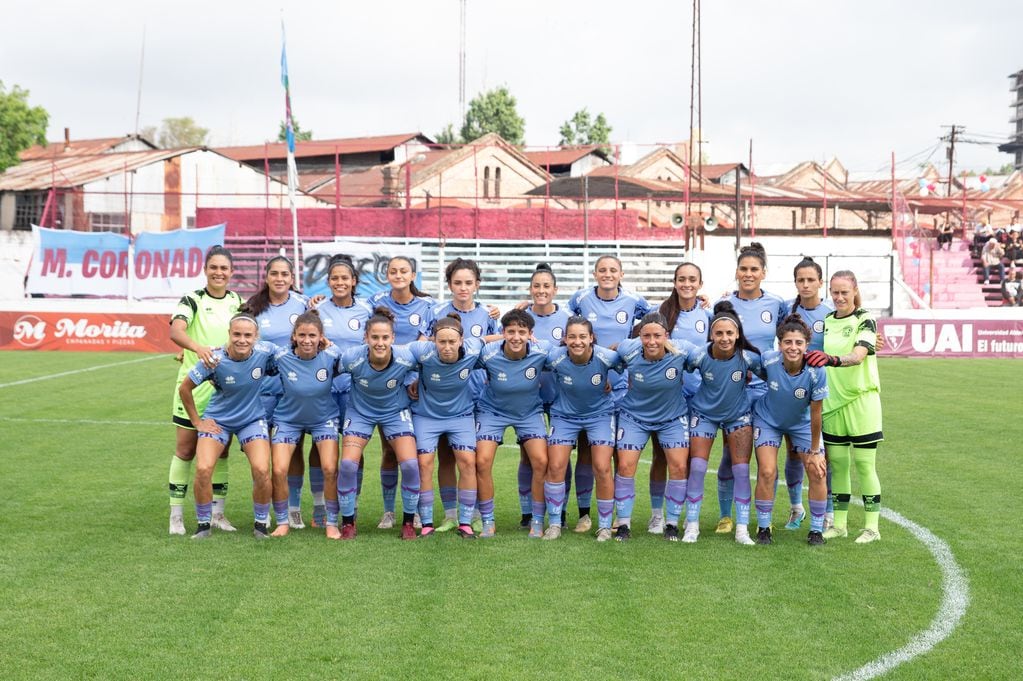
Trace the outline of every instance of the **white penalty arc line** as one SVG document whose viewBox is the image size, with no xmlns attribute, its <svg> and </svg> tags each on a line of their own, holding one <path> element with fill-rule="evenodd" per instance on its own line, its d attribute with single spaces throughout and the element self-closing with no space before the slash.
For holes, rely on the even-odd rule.
<svg viewBox="0 0 1023 681">
<path fill-rule="evenodd" d="M 148 356 L 120 362 L 111 363 L 40 376 L 20 380 L 6 383 L 0 383 L 0 389 L 10 387 L 67 376 L 75 375 L 107 368 L 128 365 L 147 361 L 168 356 L 162 354 Z"/>
</svg>

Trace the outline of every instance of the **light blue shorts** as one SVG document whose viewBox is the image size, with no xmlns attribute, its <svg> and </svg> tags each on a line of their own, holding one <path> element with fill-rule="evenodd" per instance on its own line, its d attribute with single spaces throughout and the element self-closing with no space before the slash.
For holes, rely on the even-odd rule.
<svg viewBox="0 0 1023 681">
<path fill-rule="evenodd" d="M 692 411 L 689 418 L 689 431 L 691 437 L 699 437 L 713 440 L 720 428 L 727 435 L 740 428 L 752 425 L 752 412 L 747 412 L 732 420 L 724 422 L 714 420 L 700 413 Z"/>
<path fill-rule="evenodd" d="M 640 421 L 623 411 L 618 413 L 617 447 L 622 450 L 641 451 L 646 445 L 651 435 L 656 435 L 660 444 L 663 449 L 688 448 L 690 435 L 686 416 L 659 423 L 652 423 Z"/>
<path fill-rule="evenodd" d="M 502 443 L 504 432 L 507 427 L 513 427 L 516 432 L 517 440 L 519 444 L 532 439 L 545 439 L 547 430 L 543 415 L 541 412 L 527 416 L 520 420 L 516 420 L 486 412 L 477 412 L 476 417 L 477 422 L 476 431 L 476 437 L 478 441 L 484 440 Z"/>
<path fill-rule="evenodd" d="M 615 443 L 616 417 L 613 413 L 595 415 L 588 418 L 577 418 L 555 415 L 551 416 L 547 440 L 549 445 L 566 445 L 574 447 L 581 432 L 585 431 L 590 446 L 608 446 L 613 447 Z"/>
<path fill-rule="evenodd" d="M 346 410 L 342 431 L 344 436 L 357 437 L 368 440 L 372 437 L 374 427 L 378 425 L 386 440 L 391 440 L 405 436 L 415 437 L 415 432 L 410 409 L 404 409 L 382 418 L 369 418 L 359 413 L 353 406 Z"/>
<path fill-rule="evenodd" d="M 268 423 L 273 423 L 273 415 L 277 405 L 282 395 L 280 394 L 260 394 L 259 399 L 266 413 L 266 419 Z"/>
<path fill-rule="evenodd" d="M 335 418 L 331 418 L 311 426 L 305 426 L 283 422 L 274 424 L 272 431 L 272 444 L 297 444 L 304 433 L 309 433 L 315 443 L 326 440 L 338 440 L 339 436 L 338 431 L 339 422 Z"/>
<path fill-rule="evenodd" d="M 265 419 L 260 419 L 235 430 L 231 430 L 221 425 L 221 432 L 217 434 L 199 432 L 197 437 L 213 439 L 226 446 L 233 434 L 236 438 L 241 446 L 258 439 L 269 440 L 269 436 L 267 422 Z"/>
<path fill-rule="evenodd" d="M 783 431 L 767 424 L 755 418 L 753 431 L 755 447 L 768 446 L 782 448 L 782 436 L 788 436 L 795 452 L 799 454 L 805 454 L 811 451 L 810 425 L 800 426 Z"/>
<path fill-rule="evenodd" d="M 413 413 L 413 420 L 417 445 L 417 454 L 424 455 L 436 453 L 440 436 L 445 435 L 452 450 L 476 452 L 476 424 L 474 414 L 471 412 L 442 420 Z"/>
</svg>

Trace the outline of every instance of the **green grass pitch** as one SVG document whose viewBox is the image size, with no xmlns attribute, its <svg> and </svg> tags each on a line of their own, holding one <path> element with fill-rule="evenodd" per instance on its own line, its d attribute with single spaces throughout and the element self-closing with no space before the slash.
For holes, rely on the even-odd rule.
<svg viewBox="0 0 1023 681">
<path fill-rule="evenodd" d="M 177 365 L 167 356 L 121 365 L 143 357 L 130 354 L 0 352 L 0 679 L 140 679 L 401 678 L 523 679 L 832 678 L 899 648 L 931 624 L 941 600 L 942 574 L 927 548 L 905 530 L 882 519 L 882 542 L 864 547 L 837 540 L 816 551 L 805 545 L 805 533 L 777 529 L 774 547 L 742 547 L 712 532 L 717 510 L 714 480 L 709 476 L 698 545 L 671 544 L 647 534 L 646 468 L 640 467 L 634 540 L 622 546 L 568 533 L 558 542 L 529 541 L 517 528 L 516 453 L 502 448 L 496 465 L 498 538 L 468 543 L 450 535 L 409 543 L 374 527 L 381 510 L 375 448 L 370 450 L 358 541 L 339 544 L 308 528 L 281 540 L 256 542 L 251 536 L 250 482 L 244 456 L 233 451 L 228 515 L 243 531 L 199 543 L 167 535 L 167 470 L 174 437 L 168 414 Z M 886 440 L 878 454 L 884 504 L 945 539 L 969 578 L 970 605 L 959 627 L 934 649 L 887 674 L 890 679 L 1018 678 L 1021 608 L 1019 493 L 1023 488 L 1018 361 L 881 360 Z M 774 517 L 779 528 L 788 507 L 782 486 Z M 853 536 L 863 520 L 858 506 L 849 518 Z M 103 365 L 111 366 L 35 381 L 29 379 Z M 190 497 L 185 519 L 194 526 Z"/>
</svg>

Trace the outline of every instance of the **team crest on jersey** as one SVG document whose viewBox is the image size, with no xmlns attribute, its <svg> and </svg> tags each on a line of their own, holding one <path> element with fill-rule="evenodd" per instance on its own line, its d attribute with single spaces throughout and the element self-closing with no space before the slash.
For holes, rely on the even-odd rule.
<svg viewBox="0 0 1023 681">
<path fill-rule="evenodd" d="M 795 398 L 799 400 L 805 399 L 807 393 L 806 388 L 800 387 L 795 389 L 794 394 Z"/>
<path fill-rule="evenodd" d="M 465 380 L 469 377 L 470 373 L 470 369 L 468 368 L 465 368 L 461 369 L 458 375 L 460 379 L 464 381 Z"/>
<path fill-rule="evenodd" d="M 414 313 L 409 316 L 409 324 L 412 326 L 419 326 L 422 317 L 418 314 Z"/>
<path fill-rule="evenodd" d="M 814 333 L 822 333 L 824 330 L 824 320 L 816 320 L 813 324 L 813 329 Z"/>
<path fill-rule="evenodd" d="M 324 368 L 320 368 L 316 373 L 316 379 L 321 382 L 325 382 L 328 378 L 328 371 Z"/>
<path fill-rule="evenodd" d="M 552 337 L 557 340 L 559 340 L 563 337 L 564 329 L 560 328 L 561 327 L 557 327 L 552 330 Z"/>
<path fill-rule="evenodd" d="M 389 389 L 395 389 L 398 383 L 396 379 L 392 378 L 393 379 L 389 379 L 386 383 L 386 387 Z"/>
<path fill-rule="evenodd" d="M 252 370 L 251 375 L 252 379 L 257 380 L 261 379 L 262 373 L 262 367 L 256 367 Z"/>
<path fill-rule="evenodd" d="M 847 338 L 852 335 L 854 331 L 853 327 L 849 326 L 847 326 L 842 329 L 842 335 Z"/>
<path fill-rule="evenodd" d="M 289 317 L 289 321 L 292 326 L 294 325 L 296 320 L 297 320 L 298 316 L 297 314 L 291 314 Z"/>
<path fill-rule="evenodd" d="M 616 313 L 615 318 L 616 322 L 620 324 L 626 324 L 628 320 L 628 314 L 625 310 L 620 310 Z"/>
<path fill-rule="evenodd" d="M 760 318 L 763 323 L 768 324 L 773 321 L 773 316 L 771 312 L 767 310 L 761 312 Z"/>
<path fill-rule="evenodd" d="M 665 372 L 665 378 L 668 380 L 675 380 L 677 376 L 677 368 L 673 367 L 668 367 Z"/>
<path fill-rule="evenodd" d="M 595 374 L 591 376 L 590 383 L 594 386 L 599 386 L 603 380 L 601 374 Z"/>
<path fill-rule="evenodd" d="M 697 320 L 694 327 L 697 332 L 703 334 L 706 330 L 706 322 L 703 320 Z"/>
<path fill-rule="evenodd" d="M 353 318 L 348 320 L 348 327 L 354 331 L 359 330 L 361 323 L 359 319 Z"/>
<path fill-rule="evenodd" d="M 537 374 L 536 367 L 530 367 L 525 370 L 524 374 L 526 379 L 531 380 L 535 378 Z"/>
<path fill-rule="evenodd" d="M 470 332 L 472 336 L 478 338 L 482 336 L 483 328 L 480 324 L 475 324 L 470 328 Z"/>
<path fill-rule="evenodd" d="M 744 372 L 740 371 L 741 370 L 737 370 L 732 372 L 731 377 L 732 382 L 739 382 L 743 379 Z"/>
</svg>

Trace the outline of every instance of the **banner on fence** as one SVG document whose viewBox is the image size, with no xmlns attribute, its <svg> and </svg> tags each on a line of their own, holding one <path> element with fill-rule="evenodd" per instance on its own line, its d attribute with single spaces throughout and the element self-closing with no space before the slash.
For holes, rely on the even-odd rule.
<svg viewBox="0 0 1023 681">
<path fill-rule="evenodd" d="M 418 288 L 422 289 L 422 276 L 420 264 L 422 259 L 421 244 L 368 243 L 349 241 L 336 242 L 306 242 L 302 243 L 303 267 L 303 293 L 308 296 L 323 294 L 329 297 L 331 294 L 327 280 L 329 260 L 333 255 L 342 254 L 350 256 L 354 263 L 359 279 L 356 295 L 364 301 L 380 290 L 390 289 L 387 278 L 387 265 L 390 258 L 398 255 L 408 258 L 413 264 L 416 274 L 415 284 Z"/>
<path fill-rule="evenodd" d="M 879 320 L 879 334 L 883 335 L 885 343 L 880 356 L 923 357 L 999 358 L 1023 358 L 1023 320 L 927 320 L 894 318 Z"/>
<path fill-rule="evenodd" d="M 33 227 L 33 254 L 26 285 L 26 293 L 70 296 L 80 295 L 122 297 L 145 298 L 179 297 L 183 291 L 200 288 L 205 284 L 203 269 L 205 253 L 214 244 L 223 244 L 225 225 L 212 227 L 159 233 L 139 233 L 133 248 L 133 258 L 129 253 L 129 240 L 126 236 L 110 232 L 83 232 Z M 133 279 L 129 282 L 129 262 Z"/>
<path fill-rule="evenodd" d="M 0 350 L 45 350 L 170 352 L 176 352 L 179 348 L 169 340 L 169 315 L 123 313 L 119 314 L 95 313 L 72 313 L 0 311 Z"/>
</svg>

